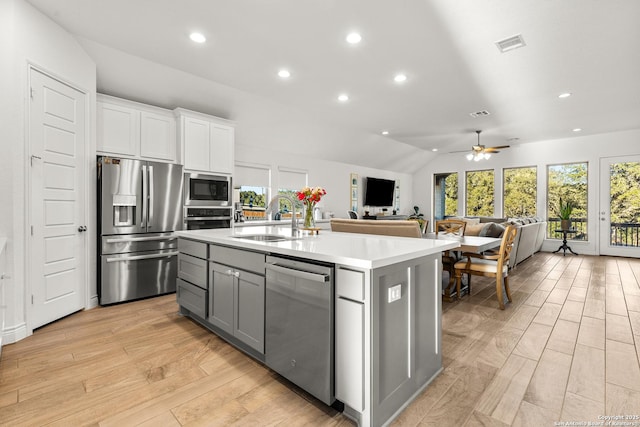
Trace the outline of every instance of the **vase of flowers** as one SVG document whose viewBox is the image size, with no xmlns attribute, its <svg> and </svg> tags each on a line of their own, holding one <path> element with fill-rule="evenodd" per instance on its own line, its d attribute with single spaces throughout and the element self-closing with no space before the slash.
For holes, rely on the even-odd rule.
<svg viewBox="0 0 640 427">
<path fill-rule="evenodd" d="M 309 228 L 307 229 L 315 228 L 315 219 L 313 215 L 313 211 L 315 206 L 321 199 L 326 193 L 326 189 L 319 187 L 305 187 L 296 193 L 299 200 L 303 202 L 304 206 L 304 224 L 303 228 Z"/>
</svg>

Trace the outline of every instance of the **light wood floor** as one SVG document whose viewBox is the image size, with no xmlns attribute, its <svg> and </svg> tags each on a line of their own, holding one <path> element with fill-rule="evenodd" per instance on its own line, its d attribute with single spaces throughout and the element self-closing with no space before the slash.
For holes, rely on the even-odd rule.
<svg viewBox="0 0 640 427">
<path fill-rule="evenodd" d="M 640 260 L 621 258 L 554 255 L 541 252 L 519 266 L 511 275 L 514 302 L 503 311 L 498 310 L 492 281 L 474 276 L 473 295 L 459 302 L 443 304 L 443 341 L 444 371 L 393 423 L 399 426 L 433 425 L 438 426 L 553 426 L 556 421 L 596 421 L 603 415 L 640 415 Z M 33 336 L 3 348 L 0 364 L 0 425 L 57 425 L 62 426 L 99 425 L 179 426 L 184 425 L 301 425 L 344 426 L 353 425 L 347 418 L 321 404 L 188 319 L 178 316 L 174 295 L 78 313 L 35 331 Z"/>
</svg>

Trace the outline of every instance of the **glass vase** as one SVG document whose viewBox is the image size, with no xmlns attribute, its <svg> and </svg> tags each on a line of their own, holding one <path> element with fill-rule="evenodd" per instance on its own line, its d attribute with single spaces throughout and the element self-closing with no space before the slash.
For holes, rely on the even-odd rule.
<svg viewBox="0 0 640 427">
<path fill-rule="evenodd" d="M 305 203 L 304 219 L 304 223 L 303 228 L 308 229 L 315 228 L 316 224 L 315 225 L 315 220 L 313 216 L 313 213 L 314 203 Z"/>
</svg>

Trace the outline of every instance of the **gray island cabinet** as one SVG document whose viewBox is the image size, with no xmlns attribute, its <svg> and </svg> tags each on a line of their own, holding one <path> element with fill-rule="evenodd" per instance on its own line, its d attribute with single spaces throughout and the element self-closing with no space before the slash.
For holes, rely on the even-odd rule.
<svg viewBox="0 0 640 427">
<path fill-rule="evenodd" d="M 440 261 L 442 250 L 456 248 L 457 242 L 324 232 L 320 235 L 273 242 L 247 240 L 240 237 L 249 234 L 283 234 L 290 230 L 271 227 L 250 229 L 180 231 L 177 297 L 181 313 L 190 317 L 258 360 L 265 362 L 264 322 L 265 316 L 265 261 L 268 254 L 332 266 L 335 273 L 332 311 L 334 318 L 333 391 L 336 399 L 344 404 L 344 414 L 355 420 L 362 426 L 382 426 L 393 420 L 442 370 Z"/>
</svg>

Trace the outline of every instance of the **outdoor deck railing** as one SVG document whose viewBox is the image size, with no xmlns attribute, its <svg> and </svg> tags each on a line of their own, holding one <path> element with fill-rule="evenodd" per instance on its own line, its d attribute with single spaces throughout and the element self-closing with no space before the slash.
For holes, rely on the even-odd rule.
<svg viewBox="0 0 640 427">
<path fill-rule="evenodd" d="M 640 223 L 610 223 L 610 246 L 640 247 Z M 567 239 L 574 240 L 588 240 L 587 227 L 587 220 L 584 218 L 571 218 L 572 228 L 578 232 L 571 235 L 567 235 Z M 562 239 L 562 234 L 555 231 L 560 229 L 560 218 L 549 218 L 547 221 L 547 237 L 552 238 Z"/>
</svg>

